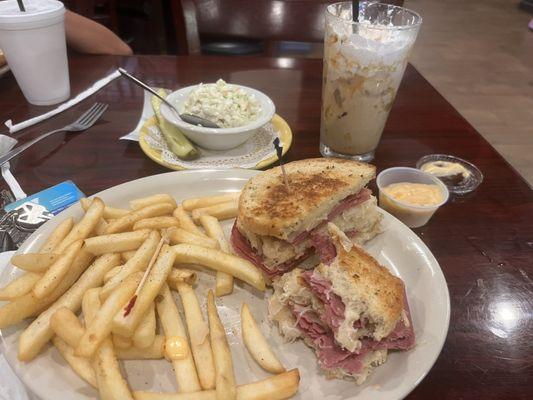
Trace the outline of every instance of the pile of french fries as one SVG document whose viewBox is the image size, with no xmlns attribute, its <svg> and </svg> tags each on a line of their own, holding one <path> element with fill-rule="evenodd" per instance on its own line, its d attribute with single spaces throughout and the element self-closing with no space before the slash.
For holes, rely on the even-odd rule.
<svg viewBox="0 0 533 400">
<path fill-rule="evenodd" d="M 237 385 L 228 340 L 215 303 L 215 297 L 233 293 L 234 278 L 240 279 L 260 291 L 266 290 L 262 273 L 251 263 L 232 254 L 219 220 L 234 218 L 237 213 L 238 192 L 216 196 L 188 199 L 179 204 L 168 194 L 160 194 L 130 201 L 128 210 L 108 206 L 98 198 L 80 200 L 85 215 L 78 221 L 68 218 L 61 222 L 45 241 L 38 253 L 16 254 L 10 262 L 25 272 L 0 290 L 0 299 L 7 302 L 0 307 L 0 329 L 16 324 L 27 318 L 35 318 L 19 337 L 18 357 L 21 362 L 30 362 L 51 342 L 77 375 L 98 390 L 101 399 L 139 400 L 156 399 L 220 400 L 284 399 L 296 394 L 299 384 L 298 369 L 287 371 L 269 347 L 246 304 L 242 304 L 241 317 L 243 341 L 253 359 L 265 370 L 276 375 L 253 383 Z M 179 389 L 177 393 L 132 392 L 120 368 L 120 360 L 165 358 L 172 363 Z M 207 293 L 207 321 L 204 317 L 194 286 L 200 272 L 189 265 L 196 265 L 216 271 L 215 288 Z M 177 291 L 184 311 L 184 323 L 171 290 Z"/>
</svg>

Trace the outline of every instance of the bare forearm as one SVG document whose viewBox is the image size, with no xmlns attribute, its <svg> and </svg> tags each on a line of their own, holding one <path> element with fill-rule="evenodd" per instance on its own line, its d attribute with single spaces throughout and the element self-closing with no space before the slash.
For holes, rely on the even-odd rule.
<svg viewBox="0 0 533 400">
<path fill-rule="evenodd" d="M 82 53 L 97 54 L 130 55 L 132 54 L 131 48 L 109 29 L 87 18 L 67 10 L 65 17 L 65 24 L 67 44 L 74 50 Z"/>
</svg>

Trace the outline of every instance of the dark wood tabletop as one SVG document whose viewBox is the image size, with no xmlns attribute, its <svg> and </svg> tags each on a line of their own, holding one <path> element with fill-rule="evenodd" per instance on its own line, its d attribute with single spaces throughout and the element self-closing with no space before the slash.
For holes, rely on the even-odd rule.
<svg viewBox="0 0 533 400">
<path fill-rule="evenodd" d="M 484 182 L 473 194 L 452 198 L 448 204 L 441 208 L 426 227 L 415 229 L 439 261 L 449 286 L 452 310 L 449 333 L 441 355 L 428 375 L 407 398 L 412 399 L 532 399 L 533 392 L 533 192 L 517 173 L 414 68 L 408 67 L 374 161 L 379 170 L 393 166 L 413 166 L 421 156 L 433 153 L 454 154 L 477 165 L 484 174 Z M 318 156 L 322 64 L 321 60 L 278 58 L 229 58 L 150 56 L 136 57 L 70 56 L 70 76 L 73 95 L 121 65 L 153 86 L 174 88 L 219 78 L 254 87 L 268 94 L 276 104 L 277 111 L 291 126 L 295 140 L 285 159 L 292 160 Z M 12 171 L 26 192 L 33 193 L 68 179 L 72 180 L 88 195 L 115 185 L 141 177 L 166 172 L 142 153 L 137 143 L 117 140 L 135 127 L 141 113 L 143 92 L 128 81 L 119 78 L 91 98 L 65 113 L 14 135 L 22 142 L 50 129 L 61 127 L 78 116 L 96 100 L 109 103 L 109 110 L 95 127 L 82 134 L 57 135 L 35 146 L 12 162 Z M 29 106 L 24 99 L 13 77 L 9 75 L 0 78 L 0 123 L 9 118 L 16 122 L 41 113 L 47 108 Z"/>
</svg>

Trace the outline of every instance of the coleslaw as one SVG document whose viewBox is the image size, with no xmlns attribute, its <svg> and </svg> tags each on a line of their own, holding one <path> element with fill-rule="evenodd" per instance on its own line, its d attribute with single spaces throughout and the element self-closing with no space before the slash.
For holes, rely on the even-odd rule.
<svg viewBox="0 0 533 400">
<path fill-rule="evenodd" d="M 261 115 L 261 105 L 254 95 L 235 85 L 228 84 L 220 78 L 215 84 L 199 84 L 198 87 L 191 91 L 184 103 L 182 113 L 190 114 L 204 118 L 213 122 L 223 128 L 241 127 L 254 121 Z"/>
</svg>

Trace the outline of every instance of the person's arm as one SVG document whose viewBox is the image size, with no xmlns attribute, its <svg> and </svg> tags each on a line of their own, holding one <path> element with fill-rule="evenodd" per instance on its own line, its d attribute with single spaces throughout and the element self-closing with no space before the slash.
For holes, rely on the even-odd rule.
<svg viewBox="0 0 533 400">
<path fill-rule="evenodd" d="M 110 30 L 102 25 L 82 16 L 67 10 L 65 16 L 65 24 L 67 44 L 73 49 L 81 53 L 96 54 L 121 55 L 131 55 L 132 51 L 130 47 L 115 34 Z"/>
</svg>

